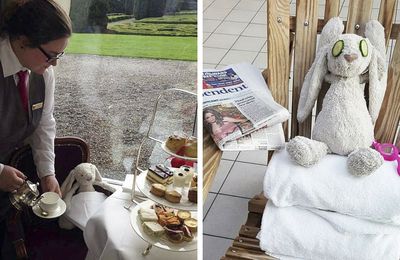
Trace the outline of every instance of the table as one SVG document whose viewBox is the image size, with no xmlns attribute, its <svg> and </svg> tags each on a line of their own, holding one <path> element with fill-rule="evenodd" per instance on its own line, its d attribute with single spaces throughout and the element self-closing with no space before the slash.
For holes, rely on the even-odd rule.
<svg viewBox="0 0 400 260">
<path fill-rule="evenodd" d="M 148 244 L 140 237 L 136 233 L 130 224 L 129 211 L 123 207 L 130 204 L 130 194 L 122 191 L 118 191 L 106 199 L 102 206 L 87 222 L 84 232 L 84 238 L 88 248 L 88 253 L 86 260 L 110 259 L 115 260 L 133 260 L 131 259 L 139 260 L 143 259 L 152 260 L 163 259 L 186 260 L 197 259 L 197 251 L 185 252 L 176 253 L 155 247 L 153 247 L 147 256 L 143 256 L 142 252 L 146 249 Z"/>
</svg>

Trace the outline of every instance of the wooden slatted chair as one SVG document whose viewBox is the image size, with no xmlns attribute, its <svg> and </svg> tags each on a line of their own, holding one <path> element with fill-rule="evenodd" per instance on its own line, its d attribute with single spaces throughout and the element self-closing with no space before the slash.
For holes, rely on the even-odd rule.
<svg viewBox="0 0 400 260">
<path fill-rule="evenodd" d="M 291 108 L 292 118 L 291 122 L 284 125 L 286 138 L 301 135 L 311 137 L 311 131 L 312 119 L 311 115 L 304 123 L 299 123 L 296 119 L 298 102 L 304 78 L 314 59 L 316 50 L 317 33 L 320 33 L 322 28 L 329 19 L 339 15 L 340 0 L 326 0 L 325 7 L 324 19 L 318 19 L 318 0 L 296 0 L 296 16 L 291 17 L 289 13 L 289 0 L 267 0 L 267 42 L 268 68 L 262 72 L 276 101 L 287 108 Z M 375 137 L 381 142 L 391 143 L 395 142 L 396 132 L 399 124 L 400 108 L 400 25 L 394 23 L 397 5 L 397 0 L 381 0 L 378 20 L 385 28 L 385 33 L 388 45 L 390 39 L 397 39 L 388 67 L 388 82 L 385 97 L 375 129 Z M 249 201 L 248 208 L 249 212 L 247 221 L 240 229 L 239 234 L 222 259 L 273 259 L 261 250 L 256 235 L 260 229 L 261 221 L 267 199 L 261 193 Z M 366 22 L 370 20 L 373 2 L 372 0 L 350 0 L 347 18 L 345 22 L 345 32 L 358 34 L 362 35 Z M 204 145 L 204 194 L 206 194 L 218 167 L 221 154 L 210 141 L 206 133 Z M 324 83 L 317 101 L 317 113 L 321 110 L 323 98 L 330 84 Z M 289 80 L 293 80 L 293 87 L 291 101 L 291 106 L 289 106 Z M 293 60 L 293 77 L 290 77 L 290 69 Z M 399 139 L 396 145 L 400 145 Z"/>
</svg>

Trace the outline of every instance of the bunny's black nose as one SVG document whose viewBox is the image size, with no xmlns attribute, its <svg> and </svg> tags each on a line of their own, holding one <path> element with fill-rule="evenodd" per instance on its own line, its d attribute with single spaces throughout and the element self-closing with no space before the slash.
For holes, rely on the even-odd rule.
<svg viewBox="0 0 400 260">
<path fill-rule="evenodd" d="M 357 59 L 358 57 L 358 55 L 356 54 L 345 54 L 344 57 L 348 62 L 351 62 Z"/>
</svg>

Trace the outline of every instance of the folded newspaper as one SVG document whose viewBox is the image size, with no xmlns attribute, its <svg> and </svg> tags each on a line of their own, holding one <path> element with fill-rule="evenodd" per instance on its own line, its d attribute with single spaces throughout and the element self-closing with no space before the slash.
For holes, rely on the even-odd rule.
<svg viewBox="0 0 400 260">
<path fill-rule="evenodd" d="M 255 150 L 271 150 L 278 149 L 284 146 L 285 139 L 281 122 L 287 121 L 290 116 L 288 110 L 275 102 L 270 92 L 260 71 L 255 67 L 247 63 L 242 63 L 227 67 L 222 70 L 205 70 L 203 73 L 203 114 L 204 126 L 210 134 L 219 148 L 224 151 Z"/>
</svg>

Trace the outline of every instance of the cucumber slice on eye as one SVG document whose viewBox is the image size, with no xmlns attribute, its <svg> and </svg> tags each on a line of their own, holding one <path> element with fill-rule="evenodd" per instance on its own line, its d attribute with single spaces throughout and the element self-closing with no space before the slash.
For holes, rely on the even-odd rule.
<svg viewBox="0 0 400 260">
<path fill-rule="evenodd" d="M 366 57 L 368 54 L 368 46 L 366 41 L 365 40 L 361 40 L 359 46 L 360 51 L 363 57 Z"/>
<path fill-rule="evenodd" d="M 342 40 L 338 40 L 334 45 L 332 49 L 332 54 L 334 57 L 338 57 L 342 52 L 344 47 L 344 41 Z"/>
</svg>

